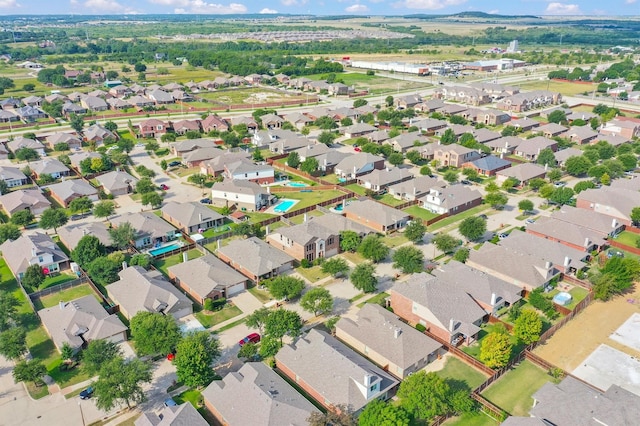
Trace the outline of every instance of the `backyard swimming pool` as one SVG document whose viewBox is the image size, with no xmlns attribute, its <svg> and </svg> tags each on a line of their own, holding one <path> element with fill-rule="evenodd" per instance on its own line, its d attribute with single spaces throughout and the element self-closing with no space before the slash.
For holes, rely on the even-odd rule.
<svg viewBox="0 0 640 426">
<path fill-rule="evenodd" d="M 308 184 L 301 182 L 290 182 L 285 185 L 292 187 L 304 187 L 308 186 Z"/>
<path fill-rule="evenodd" d="M 163 254 L 181 247 L 181 244 L 178 243 L 174 243 L 169 245 L 154 249 L 149 250 L 149 254 L 153 256 L 157 256 L 158 255 Z"/>
<path fill-rule="evenodd" d="M 560 292 L 553 297 L 553 302 L 562 306 L 564 306 L 570 303 L 572 299 L 572 295 L 570 293 L 566 292 Z"/>
<path fill-rule="evenodd" d="M 296 202 L 296 200 L 293 200 L 283 199 L 275 206 L 274 207 L 274 212 L 279 213 L 284 213 L 291 209 Z"/>
</svg>

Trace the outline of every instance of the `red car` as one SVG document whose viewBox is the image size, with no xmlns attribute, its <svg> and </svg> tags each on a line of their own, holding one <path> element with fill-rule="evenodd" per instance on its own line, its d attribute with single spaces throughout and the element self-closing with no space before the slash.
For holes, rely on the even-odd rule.
<svg viewBox="0 0 640 426">
<path fill-rule="evenodd" d="M 361 148 L 357 146 L 354 148 L 354 151 L 359 152 L 361 152 Z"/>
<path fill-rule="evenodd" d="M 169 188 L 166 184 L 162 184 L 161 186 L 160 184 L 160 188 L 165 191 L 168 190 L 169 190 Z"/>
<path fill-rule="evenodd" d="M 241 340 L 239 342 L 239 346 L 243 346 L 247 343 L 259 343 L 261 339 L 261 336 L 257 333 L 252 333 L 247 336 Z"/>
</svg>

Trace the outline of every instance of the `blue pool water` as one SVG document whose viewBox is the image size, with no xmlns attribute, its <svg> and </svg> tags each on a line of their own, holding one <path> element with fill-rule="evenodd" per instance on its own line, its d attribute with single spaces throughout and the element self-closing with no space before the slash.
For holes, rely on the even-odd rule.
<svg viewBox="0 0 640 426">
<path fill-rule="evenodd" d="M 553 302 L 563 306 L 569 304 L 569 303 L 572 299 L 572 295 L 570 293 L 564 292 L 560 292 L 553 297 Z"/>
<path fill-rule="evenodd" d="M 288 211 L 295 203 L 295 201 L 293 200 L 282 200 L 274 207 L 274 211 L 277 213 L 284 213 Z"/>
<path fill-rule="evenodd" d="M 342 182 L 346 182 L 346 179 L 344 178 L 338 178 L 338 181 L 342 183 Z"/>
<path fill-rule="evenodd" d="M 153 249 L 149 250 L 149 254 L 153 255 L 151 256 L 156 256 L 176 249 L 182 246 L 178 243 L 174 243 L 166 246 L 155 249 Z"/>
<path fill-rule="evenodd" d="M 343 205 L 342 203 L 334 207 L 334 211 L 335 210 L 340 212 L 343 211 Z"/>
<path fill-rule="evenodd" d="M 304 187 L 308 186 L 308 184 L 301 182 L 290 182 L 286 185 L 292 187 Z"/>
</svg>

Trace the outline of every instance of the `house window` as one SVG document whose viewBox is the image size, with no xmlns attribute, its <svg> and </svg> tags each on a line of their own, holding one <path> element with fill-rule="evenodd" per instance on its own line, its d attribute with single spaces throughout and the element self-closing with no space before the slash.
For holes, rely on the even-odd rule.
<svg viewBox="0 0 640 426">
<path fill-rule="evenodd" d="M 378 384 L 374 385 L 370 387 L 370 391 L 372 392 L 376 391 L 378 386 L 376 385 Z"/>
<path fill-rule="evenodd" d="M 44 261 L 42 256 L 39 256 L 38 258 L 38 262 L 41 263 Z"/>
</svg>

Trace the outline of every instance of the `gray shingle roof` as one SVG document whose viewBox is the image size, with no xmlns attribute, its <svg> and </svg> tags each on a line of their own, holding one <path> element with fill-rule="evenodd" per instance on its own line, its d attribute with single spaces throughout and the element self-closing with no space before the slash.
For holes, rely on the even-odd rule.
<svg viewBox="0 0 640 426">
<path fill-rule="evenodd" d="M 568 261 L 568 266 L 578 269 L 582 269 L 586 264 L 584 261 L 590 254 L 573 248 L 561 243 L 543 238 L 521 231 L 515 228 L 509 235 L 509 237 L 499 241 L 498 244 L 508 249 L 525 253 L 545 260 L 557 265 L 564 265 Z"/>
<path fill-rule="evenodd" d="M 578 201 L 583 200 L 593 204 L 595 209 L 600 213 L 626 220 L 630 220 L 630 216 L 632 209 L 640 204 L 640 197 L 637 191 L 615 187 L 603 187 L 599 189 L 589 189 L 581 192 L 575 197 Z"/>
<path fill-rule="evenodd" d="M 485 170 L 489 171 L 496 170 L 503 167 L 511 164 L 510 161 L 494 156 L 490 155 L 470 162 L 472 164 L 476 167 L 481 170 Z"/>
<path fill-rule="evenodd" d="M 167 236 L 168 233 L 172 233 L 177 230 L 171 225 L 151 212 L 140 212 L 138 213 L 127 213 L 111 218 L 111 223 L 116 227 L 120 224 L 127 222 L 129 222 L 136 231 L 136 238 L 139 238 L 144 235 L 148 235 L 153 238 L 158 238 Z"/>
<path fill-rule="evenodd" d="M 183 141 L 172 143 L 171 146 L 177 153 L 182 153 L 194 150 L 200 148 L 216 148 L 215 142 L 211 139 L 200 138 L 198 139 L 191 139 Z"/>
<path fill-rule="evenodd" d="M 540 217 L 536 222 L 527 226 L 529 231 L 541 234 L 580 247 L 589 248 L 594 244 L 598 246 L 603 246 L 606 242 L 603 234 L 582 226 L 569 222 L 563 221 L 549 217 Z"/>
<path fill-rule="evenodd" d="M 69 260 L 68 256 L 56 245 L 49 235 L 38 232 L 30 235 L 23 235 L 14 241 L 8 240 L 0 245 L 0 250 L 7 264 L 15 275 L 24 272 L 30 264 L 38 262 L 37 256 L 44 254 L 50 254 L 54 262 L 62 263 Z"/>
<path fill-rule="evenodd" d="M 87 223 L 75 223 L 67 225 L 58 229 L 58 233 L 62 242 L 64 242 L 69 250 L 74 250 L 81 238 L 88 234 L 99 239 L 102 244 L 108 247 L 113 244 L 107 227 L 103 222 L 89 222 Z"/>
<path fill-rule="evenodd" d="M 158 414 L 147 412 L 143 413 L 134 423 L 135 426 L 208 426 L 208 424 L 193 406 L 190 402 L 186 402 L 178 406 L 172 406 L 166 407 Z"/>
<path fill-rule="evenodd" d="M 69 172 L 69 168 L 64 165 L 63 163 L 58 160 L 54 159 L 46 159 L 30 163 L 29 168 L 39 176 L 43 174 L 64 173 Z"/>
<path fill-rule="evenodd" d="M 198 225 L 210 221 L 218 221 L 224 218 L 222 215 L 202 204 L 198 202 L 188 202 L 186 203 L 170 202 L 161 207 L 161 211 L 169 216 L 187 228 L 191 226 Z"/>
<path fill-rule="evenodd" d="M 80 179 L 72 179 L 53 184 L 46 187 L 53 193 L 57 194 L 60 199 L 67 200 L 73 197 L 78 197 L 96 195 L 98 194 L 98 190 L 85 181 Z"/>
<path fill-rule="evenodd" d="M 99 183 L 106 189 L 111 192 L 129 188 L 130 187 L 134 188 L 138 180 L 127 172 L 119 171 L 112 171 L 105 174 L 101 175 L 96 178 Z"/>
<path fill-rule="evenodd" d="M 400 222 L 408 220 L 409 215 L 403 211 L 397 210 L 391 207 L 383 205 L 367 198 L 362 198 L 349 204 L 344 208 L 344 212 L 348 212 L 366 219 L 375 223 L 390 226 Z"/>
<path fill-rule="evenodd" d="M 255 237 L 239 240 L 233 240 L 226 246 L 221 247 L 218 252 L 230 259 L 236 264 L 240 265 L 253 274 L 257 276 L 262 276 L 289 263 L 292 263 L 295 259 L 287 254 L 271 246 L 265 242 Z"/>
<path fill-rule="evenodd" d="M 33 189 L 29 189 L 25 190 L 16 190 L 0 196 L 0 204 L 7 213 L 12 214 L 16 211 L 28 208 L 38 207 L 45 208 L 49 207 L 51 204 L 39 190 Z"/>
<path fill-rule="evenodd" d="M 527 181 L 533 178 L 542 176 L 546 173 L 544 167 L 536 164 L 528 163 L 522 163 L 497 172 L 496 175 L 502 175 L 508 177 L 513 177 L 517 179 L 521 182 Z"/>
<path fill-rule="evenodd" d="M 563 206 L 558 210 L 553 212 L 551 217 L 558 220 L 578 225 L 592 230 L 605 235 L 611 234 L 619 228 L 621 227 L 620 222 L 606 215 L 591 210 L 578 208 L 570 206 Z"/>
<path fill-rule="evenodd" d="M 220 260 L 215 256 L 210 254 L 201 257 L 177 264 L 168 268 L 170 272 L 204 298 L 214 290 L 222 291 L 226 288 L 246 281 L 246 277 L 241 274 Z"/>
</svg>

